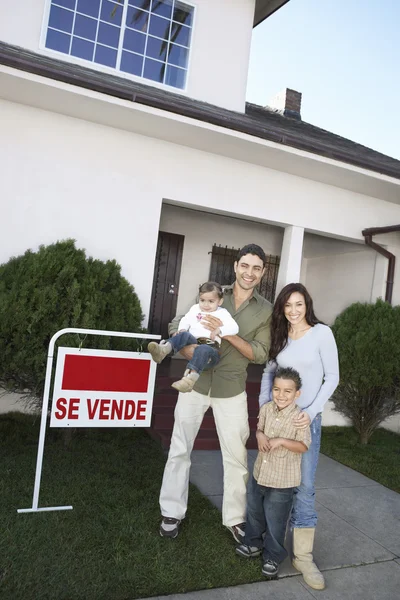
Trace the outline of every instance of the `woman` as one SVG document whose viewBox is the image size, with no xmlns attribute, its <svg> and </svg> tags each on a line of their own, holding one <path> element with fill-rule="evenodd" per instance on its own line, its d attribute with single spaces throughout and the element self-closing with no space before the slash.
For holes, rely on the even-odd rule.
<svg viewBox="0 0 400 600">
<path fill-rule="evenodd" d="M 296 427 L 302 428 L 310 425 L 312 439 L 310 448 L 302 457 L 302 475 L 301 484 L 295 491 L 290 527 L 293 531 L 293 566 L 301 572 L 307 584 L 314 589 L 324 589 L 325 585 L 323 576 L 313 561 L 312 553 L 317 516 L 315 509 L 315 477 L 319 454 L 321 435 L 321 414 L 324 406 L 331 396 L 339 382 L 339 372 L 337 348 L 331 329 L 319 321 L 314 313 L 312 299 L 304 286 L 298 282 L 284 287 L 276 299 L 271 320 L 271 344 L 268 362 L 263 374 L 259 400 L 260 406 L 271 400 L 271 386 L 276 367 L 292 367 L 298 371 L 302 380 L 302 392 L 297 402 L 302 411 L 295 423 Z"/>
</svg>

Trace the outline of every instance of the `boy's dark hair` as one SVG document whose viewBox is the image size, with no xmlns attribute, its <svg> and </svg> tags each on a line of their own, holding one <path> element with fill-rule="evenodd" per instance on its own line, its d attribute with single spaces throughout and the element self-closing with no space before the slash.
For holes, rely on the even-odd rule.
<svg viewBox="0 0 400 600">
<path fill-rule="evenodd" d="M 202 284 L 199 288 L 199 295 L 203 293 L 216 292 L 219 298 L 223 298 L 224 294 L 222 286 L 218 283 L 216 282 L 210 281 Z"/>
<path fill-rule="evenodd" d="M 283 379 L 290 380 L 294 382 L 296 387 L 296 390 L 300 390 L 302 386 L 302 381 L 298 371 L 290 367 L 278 367 L 275 373 L 274 380 L 277 378 Z"/>
<path fill-rule="evenodd" d="M 265 267 L 267 261 L 265 253 L 261 247 L 255 244 L 248 244 L 239 250 L 237 258 L 237 263 L 244 256 L 248 254 L 252 254 L 257 256 L 261 259 L 263 263 L 263 267 Z"/>
</svg>

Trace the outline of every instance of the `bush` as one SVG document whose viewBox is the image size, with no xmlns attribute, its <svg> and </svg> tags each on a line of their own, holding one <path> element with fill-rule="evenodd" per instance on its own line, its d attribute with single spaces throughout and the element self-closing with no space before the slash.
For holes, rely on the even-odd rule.
<svg viewBox="0 0 400 600">
<path fill-rule="evenodd" d="M 400 307 L 393 307 L 379 299 L 375 304 L 353 304 L 340 314 L 334 323 L 333 330 L 338 347 L 340 367 L 340 383 L 332 398 L 336 410 L 351 419 L 353 425 L 360 436 L 360 442 L 366 444 L 375 429 L 387 418 L 400 412 Z"/>
<path fill-rule="evenodd" d="M 69 327 L 135 332 L 141 331 L 142 313 L 139 300 L 132 286 L 121 274 L 121 267 L 113 260 L 103 262 L 86 256 L 85 250 L 76 249 L 74 240 L 65 240 L 46 247 L 42 245 L 37 252 L 27 251 L 24 255 L 12 258 L 0 267 L 0 386 L 9 391 L 22 393 L 37 407 L 41 406 L 49 341 L 58 330 Z M 84 341 L 83 347 L 134 349 L 136 342 L 124 339 L 95 336 L 88 336 Z M 61 336 L 60 341 L 61 346 L 79 346 L 81 341 L 76 334 Z"/>
</svg>

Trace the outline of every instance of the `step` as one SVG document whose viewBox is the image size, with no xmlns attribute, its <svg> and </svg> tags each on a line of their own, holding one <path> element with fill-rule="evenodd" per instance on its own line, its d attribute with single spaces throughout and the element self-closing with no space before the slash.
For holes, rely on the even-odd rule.
<svg viewBox="0 0 400 600">
<path fill-rule="evenodd" d="M 218 437 L 215 431 L 200 430 L 194 444 L 194 450 L 218 450 L 220 449 Z M 157 441 L 159 441 L 165 450 L 169 449 L 171 437 L 171 431 L 167 429 L 158 430 L 152 429 L 146 429 L 150 436 Z M 254 432 L 252 432 L 246 445 L 247 449 L 257 449 L 257 443 Z"/>
<path fill-rule="evenodd" d="M 178 393 L 173 389 L 173 393 L 163 391 L 157 392 L 154 396 L 153 403 L 153 407 L 164 406 L 175 406 L 178 397 Z M 249 395 L 247 397 L 248 408 L 257 412 L 258 415 L 259 405 L 258 397 Z"/>
<path fill-rule="evenodd" d="M 174 417 L 173 413 L 169 413 L 153 413 L 152 428 L 159 430 L 172 430 L 174 423 Z M 201 426 L 201 430 L 216 430 L 214 418 L 212 414 L 207 414 L 208 410 L 203 420 Z M 255 430 L 257 426 L 257 416 L 250 416 L 249 419 L 250 431 Z"/>
</svg>

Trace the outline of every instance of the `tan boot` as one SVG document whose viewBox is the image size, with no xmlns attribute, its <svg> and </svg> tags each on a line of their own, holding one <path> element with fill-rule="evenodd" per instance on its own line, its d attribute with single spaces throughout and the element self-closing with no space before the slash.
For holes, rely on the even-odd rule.
<svg viewBox="0 0 400 600">
<path fill-rule="evenodd" d="M 159 344 L 155 342 L 150 342 L 148 345 L 148 351 L 151 355 L 153 359 L 157 364 L 161 363 L 164 358 L 170 354 L 172 350 L 172 346 L 170 342 L 166 342 L 165 344 Z"/>
<path fill-rule="evenodd" d="M 179 380 L 171 384 L 171 388 L 172 387 L 182 393 L 191 392 L 196 382 L 199 377 L 199 374 L 193 371 L 190 372 L 186 370 L 184 375 L 181 380 Z"/>
<path fill-rule="evenodd" d="M 293 565 L 298 571 L 302 573 L 304 580 L 312 589 L 321 590 L 325 588 L 325 582 L 322 574 L 314 562 L 312 553 L 314 542 L 315 528 L 293 528 L 293 555 L 294 553 Z"/>
</svg>

